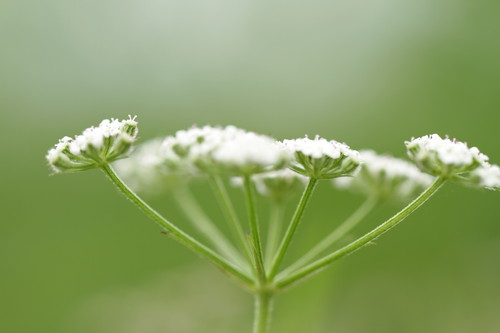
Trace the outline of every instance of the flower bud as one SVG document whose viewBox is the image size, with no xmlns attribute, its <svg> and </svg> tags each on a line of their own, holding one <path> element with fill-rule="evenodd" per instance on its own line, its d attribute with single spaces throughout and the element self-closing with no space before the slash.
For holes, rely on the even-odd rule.
<svg viewBox="0 0 500 333">
<path fill-rule="evenodd" d="M 292 140 L 285 140 L 279 144 L 294 157 L 289 168 L 294 171 L 304 176 L 316 179 L 331 179 L 340 177 L 351 176 L 356 172 L 360 164 L 358 152 L 350 149 L 347 145 L 333 140 L 329 141 L 316 135 L 314 141 L 306 137 Z"/>
<path fill-rule="evenodd" d="M 120 121 L 115 119 L 108 120 L 104 120 L 96 127 L 91 127 L 87 129 L 80 135 L 75 136 L 75 138 L 65 137 L 60 140 L 48 153 L 46 157 L 48 162 L 54 173 L 63 173 L 83 171 L 100 167 L 106 164 L 124 157 L 129 153 L 138 134 L 137 123 L 134 118 L 129 117 L 129 119 Z"/>
</svg>

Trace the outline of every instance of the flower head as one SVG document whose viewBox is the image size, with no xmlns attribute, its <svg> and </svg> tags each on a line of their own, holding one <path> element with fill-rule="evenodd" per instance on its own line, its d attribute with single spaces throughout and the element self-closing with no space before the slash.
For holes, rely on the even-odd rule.
<svg viewBox="0 0 500 333">
<path fill-rule="evenodd" d="M 409 156 L 421 170 L 432 175 L 444 177 L 449 179 L 453 179 L 458 175 L 471 171 L 483 165 L 488 161 L 488 157 L 480 152 L 476 147 L 469 148 L 466 143 L 461 142 L 455 139 L 443 138 L 436 134 L 425 136 L 405 142 Z"/>
<path fill-rule="evenodd" d="M 329 141 L 323 138 L 317 136 L 312 140 L 306 137 L 292 140 L 285 140 L 280 143 L 285 150 L 293 154 L 294 158 L 289 168 L 294 171 L 307 177 L 318 179 L 329 179 L 353 175 L 360 164 L 358 152 L 349 148 L 347 145 L 333 140 Z"/>
<path fill-rule="evenodd" d="M 172 152 L 182 159 L 186 159 L 202 171 L 210 173 L 226 173 L 234 175 L 247 175 L 265 172 L 285 167 L 289 159 L 289 155 L 278 146 L 273 138 L 237 128 L 233 126 L 221 127 L 214 127 L 206 126 L 201 128 L 194 127 L 186 131 L 179 131 L 172 137 L 165 140 L 163 148 Z"/>
<path fill-rule="evenodd" d="M 492 165 L 487 163 L 472 171 L 467 177 L 467 181 L 472 184 L 477 186 L 491 190 L 500 190 L 500 167 L 497 165 Z"/>
<path fill-rule="evenodd" d="M 361 165 L 360 170 L 355 176 L 351 177 L 341 178 L 333 180 L 334 185 L 339 188 L 345 188 L 360 192 L 369 196 L 373 196 L 379 199 L 394 199 L 403 201 L 420 191 L 431 185 L 433 177 L 422 172 L 414 165 L 406 161 L 387 155 L 379 155 L 371 150 L 361 150 L 360 155 Z"/>
<path fill-rule="evenodd" d="M 96 127 L 87 128 L 81 135 L 77 135 L 74 139 L 69 137 L 64 137 L 50 150 L 46 156 L 48 162 L 55 174 L 56 173 L 77 172 L 100 167 L 103 165 L 124 157 L 130 152 L 132 145 L 135 141 L 138 134 L 137 123 L 133 117 L 128 119 L 120 121 L 116 119 L 105 119 Z"/>
<path fill-rule="evenodd" d="M 188 180 L 194 173 L 192 166 L 188 165 L 176 155 L 162 149 L 163 138 L 157 138 L 148 141 L 137 146 L 135 150 L 130 154 L 129 158 L 116 161 L 113 165 L 118 173 L 126 182 L 131 188 L 139 192 L 146 192 L 152 194 L 157 194 L 172 189 Z"/>
<path fill-rule="evenodd" d="M 280 170 L 253 175 L 251 178 L 255 185 L 258 193 L 263 196 L 268 197 L 276 202 L 283 202 L 302 189 L 303 189 L 307 182 L 307 178 L 288 169 Z M 242 178 L 236 177 L 231 180 L 234 185 L 239 186 L 243 183 Z"/>
</svg>

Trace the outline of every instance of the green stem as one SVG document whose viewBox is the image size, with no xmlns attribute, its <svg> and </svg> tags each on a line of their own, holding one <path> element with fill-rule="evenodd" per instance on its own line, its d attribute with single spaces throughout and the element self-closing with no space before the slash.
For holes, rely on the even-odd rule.
<svg viewBox="0 0 500 333">
<path fill-rule="evenodd" d="M 325 268 L 331 263 L 348 255 L 354 252 L 380 236 L 401 222 L 430 198 L 435 192 L 439 190 L 446 180 L 440 177 L 433 182 L 433 184 L 422 193 L 412 202 L 402 210 L 385 222 L 363 236 L 340 249 L 322 258 L 303 268 L 291 275 L 277 281 L 276 286 L 282 289 L 304 280 L 314 275 Z"/>
<path fill-rule="evenodd" d="M 241 223 L 237 215 L 233 205 L 222 180 L 220 177 L 213 175 L 208 178 L 217 196 L 220 205 L 227 220 L 236 233 L 240 246 L 249 261 L 251 257 L 251 252 Z"/>
<path fill-rule="evenodd" d="M 318 182 L 317 179 L 310 178 L 310 179 L 304 191 L 294 214 L 283 239 L 277 252 L 274 258 L 269 275 L 269 280 L 272 281 L 276 275 L 280 265 L 289 246 L 297 228 L 299 224 L 301 218 L 312 194 Z"/>
<path fill-rule="evenodd" d="M 167 231 L 169 236 L 189 248 L 202 257 L 206 258 L 224 272 L 231 276 L 235 277 L 240 281 L 244 283 L 246 287 L 251 287 L 253 284 L 253 280 L 243 272 L 225 259 L 221 257 L 216 253 L 191 237 L 162 216 L 147 204 L 126 185 L 109 165 L 106 164 L 101 167 L 103 171 L 119 190 L 143 212 L 162 228 Z"/>
<path fill-rule="evenodd" d="M 273 297 L 271 293 L 262 292 L 255 295 L 255 315 L 254 322 L 253 333 L 267 333 L 270 327 L 272 307 L 272 299 Z"/>
<path fill-rule="evenodd" d="M 270 268 L 272 261 L 274 255 L 275 255 L 279 242 L 280 237 L 282 230 L 282 225 L 285 207 L 285 204 L 282 202 L 274 202 L 271 207 L 271 213 L 269 221 L 269 225 L 265 250 L 265 261 L 266 267 Z"/>
<path fill-rule="evenodd" d="M 260 233 L 258 220 L 256 211 L 255 198 L 251 180 L 249 175 L 243 177 L 246 201 L 251 234 L 253 254 L 256 271 L 261 285 L 264 285 L 266 282 L 266 277 L 264 265 L 262 249 Z"/>
<path fill-rule="evenodd" d="M 204 235 L 221 254 L 226 256 L 242 266 L 245 262 L 236 249 L 213 222 L 205 213 L 187 187 L 179 188 L 173 195 L 174 198 L 183 212 L 197 229 Z"/>
<path fill-rule="evenodd" d="M 374 197 L 369 197 L 362 205 L 341 224 L 303 256 L 290 266 L 280 273 L 281 276 L 286 276 L 298 269 L 306 265 L 341 239 L 347 234 L 375 208 L 378 202 L 378 199 Z"/>
</svg>

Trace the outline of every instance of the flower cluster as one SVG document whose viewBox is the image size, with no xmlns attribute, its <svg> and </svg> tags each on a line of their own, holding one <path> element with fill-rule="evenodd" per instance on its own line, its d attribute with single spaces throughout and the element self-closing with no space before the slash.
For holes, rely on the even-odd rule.
<svg viewBox="0 0 500 333">
<path fill-rule="evenodd" d="M 116 161 L 129 155 L 138 133 L 136 118 L 103 120 L 98 127 L 89 128 L 74 138 L 64 137 L 46 154 L 49 164 L 55 173 L 73 172 L 100 168 L 113 184 L 168 235 L 210 262 L 256 296 L 256 332 L 267 332 L 270 304 L 274 295 L 313 276 L 334 262 L 365 246 L 401 222 L 424 203 L 449 180 L 492 190 L 500 190 L 500 166 L 489 164 L 487 156 L 459 141 L 432 134 L 406 142 L 409 157 L 415 162 L 416 166 L 400 159 L 366 150 L 359 152 L 351 149 L 346 144 L 327 140 L 318 136 L 312 139 L 308 137 L 278 142 L 271 137 L 243 130 L 233 126 L 219 127 L 204 126 L 176 132 L 173 136 L 152 140 L 140 146 L 127 160 Z M 301 258 L 286 269 L 280 270 L 317 183 L 322 179 L 330 179 L 337 186 L 358 191 L 370 196 L 363 205 Z M 191 196 L 187 188 L 176 188 L 175 199 L 194 227 L 213 247 L 198 240 L 161 215 L 134 192 L 129 187 L 142 191 L 162 191 L 183 183 L 196 175 L 211 175 L 221 208 L 238 236 L 240 252 L 197 203 L 196 196 Z M 412 202 L 386 221 L 357 239 L 317 260 L 314 259 L 341 240 L 383 199 L 406 200 L 420 192 Z M 244 185 L 249 229 L 242 224 L 232 202 L 232 198 L 225 189 L 224 180 L 218 179 L 221 174 L 235 177 L 237 183 L 244 179 Z M 249 179 L 255 185 L 257 192 L 271 200 L 269 228 L 260 228 L 259 213 Z M 293 215 L 284 232 L 282 226 L 286 200 L 304 188 Z M 260 229 L 268 229 L 264 239 Z M 109 166 L 113 162 L 118 172 Z M 124 183 L 122 177 L 130 184 Z"/>
<path fill-rule="evenodd" d="M 496 165 L 492 165 L 488 163 L 476 169 L 469 174 L 468 181 L 474 185 L 485 188 L 491 190 L 500 190 L 500 167 Z"/>
<path fill-rule="evenodd" d="M 157 139 L 141 146 L 129 160 L 115 164 L 121 175 L 129 180 L 134 188 L 142 189 L 173 185 L 176 180 L 203 173 L 224 174 L 235 176 L 252 176 L 260 194 L 278 198 L 303 182 L 301 176 L 317 179 L 330 179 L 355 176 L 359 169 L 360 174 L 351 179 L 335 180 L 337 186 L 357 189 L 367 194 L 382 197 L 397 197 L 404 199 L 429 184 L 431 178 L 424 175 L 407 162 L 387 156 L 380 156 L 370 151 L 357 152 L 345 144 L 316 136 L 313 140 L 307 137 L 278 142 L 271 137 L 251 132 L 232 126 L 221 127 L 203 126 L 179 131 L 163 140 Z M 488 158 L 475 147 L 469 148 L 466 143 L 432 134 L 405 142 L 408 154 L 420 170 L 430 175 L 494 190 L 500 189 L 500 167 L 488 163 Z M 74 138 L 64 137 L 48 153 L 46 158 L 54 173 L 76 172 L 100 167 L 120 159 L 128 155 L 138 135 L 137 123 L 133 117 L 125 120 L 109 119 L 103 120 L 98 126 L 89 128 Z M 286 167 L 296 173 L 285 171 Z"/>
<path fill-rule="evenodd" d="M 438 134 L 433 134 L 418 138 L 405 142 L 409 156 L 421 170 L 432 175 L 467 184 L 470 184 L 489 189 L 495 190 L 500 188 L 500 167 L 488 163 L 489 158 L 475 147 L 469 148 L 466 143 L 453 139 L 447 137 L 443 139 Z"/>
<path fill-rule="evenodd" d="M 124 157 L 130 150 L 137 137 L 138 132 L 136 119 L 129 116 L 129 119 L 119 121 L 116 119 L 104 120 L 96 127 L 87 128 L 81 135 L 77 135 L 74 139 L 69 137 L 62 138 L 48 153 L 46 158 L 54 173 L 77 172 L 96 168 Z"/>
<path fill-rule="evenodd" d="M 202 171 L 210 173 L 223 173 L 233 175 L 250 175 L 284 168 L 290 159 L 289 155 L 278 146 L 273 138 L 240 129 L 233 126 L 221 127 L 214 127 L 207 126 L 200 128 L 195 127 L 188 130 L 178 131 L 174 136 L 166 138 L 163 145 L 163 150 L 169 154 L 174 153 L 175 156 L 191 163 Z"/>
<path fill-rule="evenodd" d="M 409 199 L 413 195 L 427 188 L 433 181 L 434 178 L 422 172 L 414 165 L 404 160 L 387 155 L 380 155 L 371 150 L 362 150 L 360 153 L 361 167 L 359 172 L 353 177 L 338 178 L 332 181 L 337 188 L 348 189 L 381 199 L 393 199 L 403 201 Z"/>
<path fill-rule="evenodd" d="M 168 154 L 162 147 L 163 138 L 156 138 L 139 145 L 134 150 L 128 158 L 119 160 L 113 163 L 117 172 L 127 183 L 131 188 L 139 192 L 147 192 L 151 194 L 158 194 L 168 189 L 172 189 L 181 184 L 191 177 L 195 175 L 195 173 L 191 166 L 185 163 L 177 156 Z"/>
<path fill-rule="evenodd" d="M 417 165 L 421 170 L 432 175 L 450 178 L 458 174 L 474 170 L 488 161 L 488 157 L 480 152 L 476 147 L 470 148 L 464 143 L 447 137 L 443 139 L 437 134 L 433 134 L 418 138 L 405 142 L 408 151 L 408 155 Z"/>
<path fill-rule="evenodd" d="M 333 140 L 329 141 L 323 138 L 317 136 L 312 140 L 307 137 L 293 140 L 285 140 L 280 143 L 285 150 L 291 153 L 294 157 L 289 168 L 294 171 L 304 176 L 316 179 L 329 179 L 354 175 L 359 166 L 359 153 L 351 149 L 345 144 Z"/>
</svg>

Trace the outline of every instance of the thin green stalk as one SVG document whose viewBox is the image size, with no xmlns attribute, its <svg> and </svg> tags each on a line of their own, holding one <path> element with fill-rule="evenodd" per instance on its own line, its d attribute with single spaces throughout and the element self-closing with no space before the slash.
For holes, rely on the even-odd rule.
<svg viewBox="0 0 500 333">
<path fill-rule="evenodd" d="M 248 260 L 250 260 L 252 256 L 242 225 L 237 215 L 233 205 L 222 180 L 220 177 L 214 175 L 209 177 L 210 182 L 215 192 L 220 205 L 227 220 L 236 233 L 241 249 L 243 250 Z"/>
<path fill-rule="evenodd" d="M 265 333 L 269 332 L 270 325 L 271 321 L 271 317 L 273 297 L 271 293 L 266 292 L 262 292 L 255 295 L 255 315 L 254 322 L 253 333 Z"/>
<path fill-rule="evenodd" d="M 130 200 L 144 213 L 167 232 L 169 236 L 189 248 L 194 252 L 210 261 L 224 272 L 231 276 L 235 277 L 247 287 L 251 287 L 253 284 L 253 280 L 237 267 L 232 264 L 207 247 L 191 237 L 162 216 L 147 204 L 124 183 L 110 166 L 106 164 L 101 167 L 102 169 L 115 186 Z"/>
<path fill-rule="evenodd" d="M 315 258 L 341 239 L 346 235 L 375 208 L 378 202 L 378 199 L 374 197 L 369 197 L 365 202 L 339 226 L 335 229 L 321 241 L 294 263 L 278 275 L 286 276 L 309 263 Z"/>
<path fill-rule="evenodd" d="M 304 280 L 314 275 L 322 270 L 335 261 L 344 257 L 356 251 L 397 225 L 429 199 L 433 194 L 439 190 L 446 180 L 440 177 L 433 182 L 433 184 L 422 193 L 412 202 L 402 210 L 385 222 L 363 236 L 340 249 L 322 258 L 303 268 L 289 276 L 277 281 L 276 286 L 281 289 L 285 288 Z"/>
<path fill-rule="evenodd" d="M 273 260 L 269 274 L 268 278 L 271 282 L 273 280 L 277 273 L 280 265 L 289 246 L 297 228 L 299 224 L 301 218 L 303 214 L 311 196 L 318 182 L 317 179 L 310 178 L 310 179 L 304 191 L 294 214 L 283 239 L 277 252 Z"/>
<path fill-rule="evenodd" d="M 183 212 L 197 229 L 209 240 L 217 251 L 221 254 L 228 257 L 241 266 L 246 263 L 239 252 L 237 250 L 213 222 L 205 213 L 186 186 L 178 189 L 173 195 L 174 198 Z"/>
<path fill-rule="evenodd" d="M 274 255 L 275 255 L 279 242 L 280 236 L 282 232 L 282 225 L 285 207 L 285 204 L 282 202 L 273 202 L 271 208 L 271 212 L 269 221 L 269 225 L 266 244 L 265 251 L 265 264 L 267 268 L 270 268 L 272 261 Z"/>
<path fill-rule="evenodd" d="M 253 254 L 256 271 L 261 285 L 266 284 L 266 277 L 264 265 L 262 249 L 260 233 L 258 220 L 256 211 L 255 198 L 253 187 L 250 176 L 245 176 L 243 177 L 246 202 L 247 206 L 250 229 L 251 233 Z"/>
</svg>

